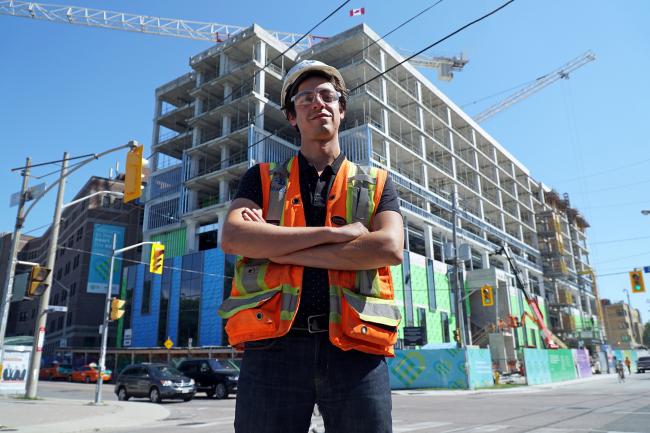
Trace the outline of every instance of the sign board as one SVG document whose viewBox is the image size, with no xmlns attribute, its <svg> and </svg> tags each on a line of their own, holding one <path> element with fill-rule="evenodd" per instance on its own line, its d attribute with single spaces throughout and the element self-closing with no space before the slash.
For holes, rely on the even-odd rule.
<svg viewBox="0 0 650 433">
<path fill-rule="evenodd" d="M 14 280 L 12 302 L 18 302 L 22 301 L 25 297 L 27 292 L 27 287 L 30 273 L 15 274 Z"/>
<path fill-rule="evenodd" d="M 105 294 L 107 290 L 110 265 L 110 259 L 112 252 L 112 244 L 113 234 L 116 234 L 116 249 L 121 249 L 124 245 L 124 238 L 125 228 L 121 226 L 95 223 L 93 229 L 93 236 L 88 276 L 87 293 L 101 293 Z M 115 260 L 114 265 L 112 294 L 118 294 L 122 263 L 122 260 Z"/>
<path fill-rule="evenodd" d="M 650 266 L 644 266 L 643 269 L 644 273 L 650 273 Z"/>
<path fill-rule="evenodd" d="M 594 337 L 594 333 L 591 331 L 581 331 L 580 334 L 580 338 L 587 339 L 593 339 Z"/>
<path fill-rule="evenodd" d="M 67 306 L 63 306 L 51 305 L 47 307 L 46 311 L 49 313 L 53 313 L 57 312 L 66 313 L 68 309 Z"/>
<path fill-rule="evenodd" d="M 5 348 L 1 371 L 0 372 L 0 394 L 24 394 L 26 390 L 27 372 L 29 368 L 29 364 L 32 348 L 28 346 L 15 346 L 7 345 Z"/>
<path fill-rule="evenodd" d="M 45 190 L 45 182 L 37 185 L 33 186 L 26 191 L 25 198 L 25 202 L 30 201 L 38 198 L 42 195 Z M 10 207 L 17 206 L 20 202 L 20 197 L 21 193 L 17 192 L 12 194 L 10 200 Z"/>
<path fill-rule="evenodd" d="M 404 346 L 421 346 L 427 344 L 426 337 L 426 331 L 424 327 L 414 326 L 405 326 L 403 336 L 404 334 Z"/>
<path fill-rule="evenodd" d="M 132 329 L 128 328 L 130 329 L 125 329 L 123 337 L 123 346 L 128 347 L 130 347 L 132 342 Z"/>
<path fill-rule="evenodd" d="M 167 349 L 171 349 L 171 348 L 173 345 L 173 343 L 171 339 L 169 337 L 163 344 Z"/>
</svg>

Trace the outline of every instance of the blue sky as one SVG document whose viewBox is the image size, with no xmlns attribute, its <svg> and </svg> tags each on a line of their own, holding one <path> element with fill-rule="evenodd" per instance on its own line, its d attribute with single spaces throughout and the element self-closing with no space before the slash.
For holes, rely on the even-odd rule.
<svg viewBox="0 0 650 433">
<path fill-rule="evenodd" d="M 598 0 L 548 1 L 517 0 L 503 11 L 432 49 L 428 54 L 452 56 L 463 52 L 471 62 L 449 82 L 436 81 L 434 70 L 423 72 L 459 106 L 529 81 L 555 69 L 589 49 L 595 52 L 597 60 L 483 123 L 483 128 L 530 170 L 532 176 L 562 193 L 569 192 L 571 204 L 582 212 L 592 227 L 588 231 L 592 263 L 597 272 L 601 296 L 615 300 L 624 299 L 622 289 L 629 286 L 627 271 L 635 267 L 650 266 L 650 216 L 641 216 L 640 209 L 650 209 L 650 155 L 645 128 L 648 117 L 650 54 L 649 2 L 643 0 L 616 2 Z M 76 155 L 99 152 L 136 138 L 150 149 L 155 88 L 189 71 L 188 58 L 210 46 L 204 42 L 37 21 L 0 15 L 0 91 L 4 102 L 0 107 L 1 144 L 4 155 L 0 162 L 0 194 L 8 205 L 10 195 L 20 189 L 20 176 L 9 169 L 22 165 L 28 155 L 37 163 L 61 158 L 64 150 Z M 63 4 L 149 15 L 247 26 L 255 22 L 267 29 L 303 33 L 342 2 L 266 1 L 92 1 L 72 0 Z M 394 46 L 416 51 L 502 3 L 494 0 L 446 0 L 386 40 Z M 331 36 L 363 21 L 381 35 L 434 1 L 353 1 L 312 33 Z M 67 182 L 67 201 L 92 174 L 107 176 L 111 167 L 124 164 L 123 152 L 96 162 Z M 37 206 L 25 223 L 26 232 L 51 222 L 54 193 Z M 12 231 L 16 208 L 10 208 L 0 216 L 0 231 Z M 632 294 L 632 304 L 648 317 L 648 296 Z M 464 107 L 472 116 L 500 97 Z M 364 17 L 348 17 L 352 7 L 365 7 Z M 57 168 L 53 167 L 33 171 L 39 176 Z"/>
</svg>

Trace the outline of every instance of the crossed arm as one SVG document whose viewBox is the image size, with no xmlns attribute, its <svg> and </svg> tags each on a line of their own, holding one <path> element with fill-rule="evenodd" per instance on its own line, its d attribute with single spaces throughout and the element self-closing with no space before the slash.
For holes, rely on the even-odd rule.
<svg viewBox="0 0 650 433">
<path fill-rule="evenodd" d="M 360 223 L 349 224 L 341 227 L 281 227 L 266 223 L 262 217 L 262 212 L 258 205 L 251 200 L 240 198 L 233 202 L 224 223 L 222 238 L 222 249 L 228 254 L 237 254 L 253 258 L 268 258 L 277 263 L 298 265 L 328 269 L 351 270 L 363 270 L 398 264 L 402 261 L 403 238 L 402 217 L 395 211 L 386 211 L 375 215 L 371 233 Z"/>
</svg>

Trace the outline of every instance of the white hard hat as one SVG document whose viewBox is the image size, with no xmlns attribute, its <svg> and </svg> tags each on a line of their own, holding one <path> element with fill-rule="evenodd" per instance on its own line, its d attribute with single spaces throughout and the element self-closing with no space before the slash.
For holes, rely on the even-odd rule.
<svg viewBox="0 0 650 433">
<path fill-rule="evenodd" d="M 317 60 L 303 60 L 291 68 L 287 73 L 285 77 L 281 92 L 281 101 L 282 109 L 286 109 L 285 104 L 287 93 L 292 86 L 301 75 L 309 71 L 320 71 L 337 79 L 340 80 L 341 84 L 345 87 L 345 82 L 339 71 L 335 68 Z"/>
</svg>

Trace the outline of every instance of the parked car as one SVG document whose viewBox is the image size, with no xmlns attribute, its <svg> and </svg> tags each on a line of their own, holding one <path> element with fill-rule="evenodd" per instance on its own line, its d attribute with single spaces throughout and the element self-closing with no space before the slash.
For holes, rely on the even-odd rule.
<svg viewBox="0 0 650 433">
<path fill-rule="evenodd" d="M 132 397 L 148 397 L 152 403 L 159 403 L 164 399 L 181 399 L 185 401 L 190 401 L 194 396 L 196 392 L 196 388 L 194 380 L 184 375 L 176 369 L 165 364 L 141 363 L 130 365 L 124 368 L 116 379 L 114 391 L 120 401 L 125 401 Z"/>
<path fill-rule="evenodd" d="M 639 373 L 643 373 L 647 370 L 650 370 L 650 356 L 643 356 L 638 358 L 637 363 L 637 372 Z"/>
<path fill-rule="evenodd" d="M 89 364 L 77 369 L 74 369 L 70 375 L 69 380 L 75 382 L 84 382 L 86 383 L 97 382 L 99 375 L 99 371 L 96 364 Z M 111 380 L 111 370 L 106 369 L 102 377 L 103 381 L 107 382 Z"/>
<path fill-rule="evenodd" d="M 54 363 L 50 366 L 41 368 L 39 372 L 39 379 L 44 379 L 55 380 L 59 379 L 64 380 L 69 380 L 70 376 L 72 372 L 72 366 L 69 364 L 64 364 Z"/>
<path fill-rule="evenodd" d="M 219 360 L 213 359 L 191 359 L 181 362 L 178 367 L 181 372 L 195 381 L 198 392 L 205 392 L 208 397 L 214 397 L 218 399 L 227 398 L 230 393 L 236 393 L 239 371 L 226 364 Z"/>
</svg>

